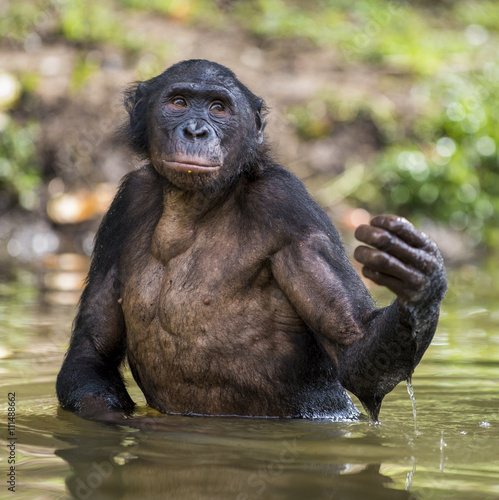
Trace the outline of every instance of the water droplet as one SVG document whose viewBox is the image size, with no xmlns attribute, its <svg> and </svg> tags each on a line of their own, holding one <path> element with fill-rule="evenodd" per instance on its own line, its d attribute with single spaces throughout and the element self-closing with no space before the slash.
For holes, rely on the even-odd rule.
<svg viewBox="0 0 499 500">
<path fill-rule="evenodd" d="M 444 449 L 447 445 L 444 440 L 444 430 L 441 430 L 440 447 L 440 471 L 443 472 L 444 468 L 444 458 L 445 460 L 444 453 Z"/>
<path fill-rule="evenodd" d="M 417 426 L 417 415 L 416 402 L 414 394 L 414 391 L 411 380 L 409 377 L 406 381 L 406 383 L 407 391 L 410 397 L 412 405 L 414 421 L 414 426 L 415 434 L 419 434 Z"/>
</svg>

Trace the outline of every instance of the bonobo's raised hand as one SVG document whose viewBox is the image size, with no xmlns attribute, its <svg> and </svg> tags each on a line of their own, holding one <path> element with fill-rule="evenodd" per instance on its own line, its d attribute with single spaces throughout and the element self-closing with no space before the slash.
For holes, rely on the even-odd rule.
<svg viewBox="0 0 499 500">
<path fill-rule="evenodd" d="M 354 393 L 361 401 L 373 420 L 377 420 L 383 398 L 401 381 L 410 377 L 432 340 L 437 324 L 440 304 L 446 291 L 446 277 L 442 257 L 435 243 L 425 234 L 419 231 L 406 219 L 393 215 L 381 215 L 372 219 L 371 224 L 359 226 L 355 233 L 356 238 L 370 247 L 362 245 L 354 251 L 354 257 L 363 265 L 362 274 L 379 285 L 385 286 L 397 295 L 397 299 L 390 306 L 376 311 L 365 323 L 367 331 L 365 337 L 344 351 L 340 377 L 342 385 Z"/>
<path fill-rule="evenodd" d="M 355 233 L 356 238 L 370 246 L 360 246 L 355 250 L 354 257 L 364 266 L 362 270 L 364 276 L 380 285 L 385 286 L 395 293 L 398 297 L 400 305 L 423 303 L 430 299 L 441 300 L 446 290 L 446 282 L 443 259 L 437 246 L 426 234 L 418 230 L 405 218 L 393 215 L 381 215 L 372 219 L 371 224 L 359 226 Z"/>
</svg>

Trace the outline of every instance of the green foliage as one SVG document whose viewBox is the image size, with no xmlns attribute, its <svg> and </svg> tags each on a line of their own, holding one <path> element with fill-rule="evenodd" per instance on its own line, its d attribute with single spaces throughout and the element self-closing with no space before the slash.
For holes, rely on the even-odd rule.
<svg viewBox="0 0 499 500">
<path fill-rule="evenodd" d="M 97 44 L 108 43 L 132 53 L 136 52 L 142 48 L 143 42 L 127 30 L 113 0 L 9 0 L 4 8 L 0 20 L 0 36 L 23 44 L 29 35 L 49 30 L 52 35 L 59 35 L 68 41 L 84 44 Z"/>
<path fill-rule="evenodd" d="M 0 11 L 0 37 L 4 37 L 19 42 L 23 42 L 27 35 L 50 23 L 50 19 L 54 16 L 55 12 L 54 2 L 50 0 L 39 0 L 35 2 L 28 0 L 10 0 L 5 3 Z"/>
<path fill-rule="evenodd" d="M 62 5 L 60 13 L 60 21 L 59 28 L 61 33 L 66 39 L 74 42 L 100 44 L 101 43 L 110 43 L 131 52 L 137 52 L 142 48 L 141 40 L 129 34 L 129 30 L 125 27 L 113 2 L 106 0 L 66 0 Z"/>
<path fill-rule="evenodd" d="M 462 1 L 453 2 L 451 13 L 462 25 L 467 26 L 471 25 L 480 26 L 490 31 L 499 31 L 499 6 L 495 0 L 481 0 L 478 2 L 470 0 Z"/>
<path fill-rule="evenodd" d="M 302 139 L 307 140 L 319 139 L 328 135 L 333 132 L 333 120 L 325 105 L 324 101 L 320 99 L 313 99 L 305 106 L 296 105 L 287 110 L 287 114 L 288 118 L 295 126 Z"/>
<path fill-rule="evenodd" d="M 217 6 L 216 3 L 209 0 L 117 0 L 125 9 L 130 9 L 149 12 L 153 11 L 161 14 L 169 18 L 182 23 L 189 23 L 198 22 L 215 28 L 223 27 L 227 22 L 231 22 Z"/>
<path fill-rule="evenodd" d="M 497 223 L 499 211 L 499 106 L 499 65 L 490 62 L 481 73 L 445 74 L 413 89 L 415 93 L 424 94 L 425 104 L 420 106 L 405 129 L 396 129 L 396 124 L 402 122 L 402 116 L 386 114 L 381 116 L 375 105 L 371 110 L 365 105 L 370 101 L 359 101 L 358 112 L 369 115 L 384 135 L 385 145 L 369 165 L 367 178 L 348 194 L 349 198 L 375 212 L 388 210 L 405 215 L 423 214 L 435 220 L 443 221 L 455 229 L 467 232 L 475 244 L 482 243 L 492 246 L 499 245 L 499 229 Z M 338 99 L 329 102 L 330 116 L 343 117 L 347 122 L 355 118 L 355 107 L 350 108 L 350 112 L 342 115 Z"/>
<path fill-rule="evenodd" d="M 234 14 L 241 24 L 257 36 L 267 39 L 276 38 L 303 38 L 319 46 L 328 46 L 339 50 L 346 62 L 360 61 L 378 64 L 382 63 L 423 74 L 430 74 L 450 58 L 459 58 L 466 49 L 466 40 L 456 28 L 466 13 L 465 8 L 455 14 L 448 8 L 439 12 L 417 7 L 412 3 L 401 0 L 362 0 L 355 2 L 328 0 L 318 1 L 312 9 L 310 2 L 301 1 L 289 2 L 282 0 L 248 0 L 235 3 Z M 499 17 L 499 10 L 498 6 L 490 4 L 489 8 Z"/>
<path fill-rule="evenodd" d="M 186 0 L 119 0 L 122 5 L 128 8 L 132 8 L 140 10 L 152 10 L 163 13 L 167 15 L 176 16 L 188 15 L 192 10 L 192 1 Z"/>
<path fill-rule="evenodd" d="M 110 41 L 120 37 L 119 28 L 119 24 L 113 11 L 108 2 L 104 1 L 90 0 L 72 0 L 65 2 L 61 11 L 61 17 L 60 28 L 62 33 L 68 40 L 80 42 L 94 42 L 96 43 Z"/>
<path fill-rule="evenodd" d="M 20 204 L 27 209 L 32 209 L 36 207 L 37 199 L 35 191 L 41 181 L 41 176 L 36 155 L 35 141 L 39 131 L 39 126 L 35 123 L 30 123 L 24 127 L 18 125 L 6 115 L 0 113 L 0 133 L 0 190 L 18 197 Z"/>
<path fill-rule="evenodd" d="M 74 90 L 78 90 L 82 88 L 88 79 L 100 69 L 100 65 L 99 62 L 88 56 L 79 58 L 76 63 L 73 69 L 71 77 L 71 85 Z"/>
</svg>

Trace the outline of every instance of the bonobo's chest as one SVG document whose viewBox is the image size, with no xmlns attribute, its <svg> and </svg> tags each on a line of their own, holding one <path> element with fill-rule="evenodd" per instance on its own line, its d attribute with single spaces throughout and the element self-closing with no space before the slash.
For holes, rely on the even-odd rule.
<svg viewBox="0 0 499 500">
<path fill-rule="evenodd" d="M 205 331 L 227 328 L 231 317 L 248 317 L 247 325 L 253 322 L 255 312 L 267 305 L 272 299 L 270 266 L 267 260 L 268 252 L 263 234 L 251 232 L 240 238 L 236 220 L 217 214 L 200 222 L 196 222 L 173 211 L 165 211 L 153 232 L 143 246 L 146 250 L 141 258 L 132 263 L 122 265 L 123 307 L 129 333 L 143 333 L 144 329 L 171 335 L 201 334 Z"/>
</svg>

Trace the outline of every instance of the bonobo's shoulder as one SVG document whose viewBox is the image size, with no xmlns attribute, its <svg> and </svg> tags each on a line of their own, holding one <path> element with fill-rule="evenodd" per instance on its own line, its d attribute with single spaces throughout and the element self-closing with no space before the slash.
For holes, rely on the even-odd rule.
<svg viewBox="0 0 499 500">
<path fill-rule="evenodd" d="M 303 187 L 303 183 L 293 174 L 283 166 L 273 161 L 269 161 L 261 171 L 258 179 L 262 184 L 279 182 L 283 188 L 287 184 L 299 185 Z"/>
<path fill-rule="evenodd" d="M 298 235 L 309 234 L 315 232 L 324 233 L 336 237 L 337 231 L 328 216 L 308 192 L 303 183 L 293 174 L 277 163 L 270 163 L 262 172 L 254 184 L 251 197 L 251 205 L 260 215 L 265 214 L 265 218 L 272 222 L 273 227 L 282 229 Z"/>
<path fill-rule="evenodd" d="M 163 187 L 164 182 L 162 178 L 150 164 L 148 164 L 138 169 L 130 172 L 124 176 L 114 201 L 109 212 L 114 212 L 125 224 L 129 225 L 137 221 L 142 225 L 143 222 L 153 219 L 157 219 L 162 209 Z"/>
<path fill-rule="evenodd" d="M 117 217 L 125 224 L 127 220 L 133 219 L 137 217 L 141 218 L 152 211 L 156 212 L 151 208 L 155 206 L 161 207 L 163 181 L 159 175 L 151 165 L 146 165 L 138 169 L 132 171 L 125 175 L 122 179 L 116 195 L 108 213 L 108 218 Z"/>
<path fill-rule="evenodd" d="M 162 192 L 160 180 L 150 166 L 146 166 L 133 171 L 124 176 L 117 193 L 108 211 L 101 222 L 96 238 L 94 249 L 94 262 L 99 262 L 99 268 L 108 269 L 113 263 L 117 262 L 125 241 L 133 239 L 134 235 L 147 230 L 155 225 L 161 214 L 162 206 Z"/>
<path fill-rule="evenodd" d="M 142 194 L 144 189 L 152 189 L 153 192 L 161 190 L 161 177 L 150 164 L 147 164 L 139 168 L 128 173 L 122 178 L 119 192 L 128 191 L 134 192 L 138 195 Z M 150 190 L 143 194 L 150 194 Z"/>
<path fill-rule="evenodd" d="M 260 174 L 253 187 L 253 193 L 257 196 L 261 198 L 266 202 L 273 201 L 273 203 L 293 204 L 304 207 L 315 202 L 310 195 L 301 181 L 293 174 L 277 163 L 269 163 Z"/>
</svg>

